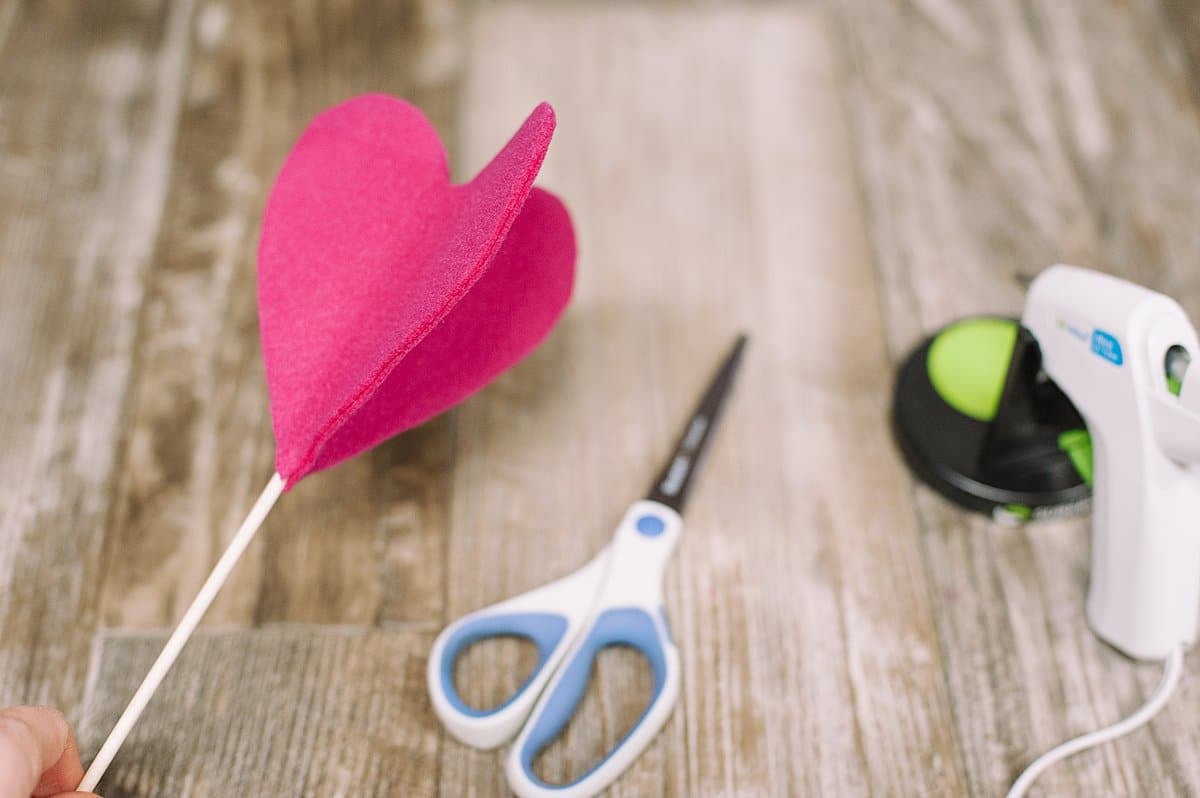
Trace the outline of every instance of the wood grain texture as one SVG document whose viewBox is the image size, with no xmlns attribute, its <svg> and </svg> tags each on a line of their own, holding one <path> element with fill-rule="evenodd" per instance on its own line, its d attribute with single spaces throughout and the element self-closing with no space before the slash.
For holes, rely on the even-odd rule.
<svg viewBox="0 0 1200 798">
<path fill-rule="evenodd" d="M 1120 274 L 1177 297 L 1193 317 L 1200 311 L 1200 274 L 1195 265 L 1195 220 L 1200 209 L 1200 132 L 1186 63 L 1153 4 L 1027 3 L 995 2 L 974 7 L 924 0 L 907 4 L 845 3 L 841 16 L 852 56 L 849 96 L 858 134 L 858 156 L 885 305 L 891 351 L 896 360 L 923 335 L 957 316 L 979 312 L 1018 313 L 1028 278 L 1054 261 L 1067 261 Z M 1159 678 L 1158 666 L 1135 666 L 1091 635 L 1082 613 L 1089 561 L 1087 519 L 1009 529 L 960 513 L 921 487 L 917 492 L 931 590 L 970 793 L 999 795 L 1023 764 L 1062 739 L 1114 721 L 1141 704 Z M 1049 771 L 1036 792 L 1043 795 L 1193 795 L 1200 791 L 1197 728 L 1193 720 L 1195 664 L 1180 694 L 1149 729 Z"/>
<path fill-rule="evenodd" d="M 437 737 L 428 731 L 437 723 L 425 699 L 424 653 L 433 642 L 432 631 L 413 628 L 373 632 L 341 627 L 284 624 L 251 630 L 200 634 L 190 644 L 98 789 L 104 796 L 295 796 L 335 798 L 433 795 Z M 91 694 L 96 696 L 81 727 L 81 746 L 97 745 L 124 706 L 122 697 L 133 691 L 165 640 L 165 634 L 106 634 L 100 641 Z"/>
<path fill-rule="evenodd" d="M 190 8 L 186 2 L 167 9 L 127 2 L 83 7 L 68 3 L 8 3 L 0 16 L 0 333 L 0 381 L 6 388 L 0 411 L 0 705 L 16 701 L 53 703 L 72 713 L 81 694 L 96 617 L 96 586 L 102 577 L 101 558 L 126 413 L 142 301 L 171 168 L 178 108 L 182 99 Z"/>
<path fill-rule="evenodd" d="M 882 325 L 840 100 L 831 31 L 819 13 L 789 7 L 680 9 L 504 4 L 479 9 L 471 22 L 460 126 L 467 160 L 479 165 L 521 113 L 543 98 L 555 105 L 562 123 L 543 172 L 543 183 L 569 198 L 581 241 L 577 293 L 565 320 L 543 350 L 460 411 L 448 563 L 449 612 L 465 612 L 566 573 L 600 548 L 628 502 L 644 491 L 710 372 L 738 329 L 752 333 L 744 375 L 693 501 L 668 590 L 669 614 L 684 654 L 684 698 L 663 736 L 614 788 L 613 795 L 948 794 L 962 791 L 950 717 L 906 474 L 891 454 L 884 422 L 889 374 Z M 560 778 L 579 773 L 615 742 L 623 720 L 641 709 L 625 699 L 637 672 L 617 662 L 592 681 L 597 723 L 574 723 L 545 768 Z M 442 751 L 443 792 L 456 795 L 498 793 L 499 761 L 448 743 Z M 509 664 L 479 652 L 479 670 Z"/>
<path fill-rule="evenodd" d="M 1172 45 L 1178 46 L 1182 50 L 1180 59 L 1187 76 L 1193 99 L 1200 104 L 1200 7 L 1187 0 L 1162 0 L 1158 3 L 1162 11 L 1162 27 L 1166 28 L 1164 47 L 1167 58 L 1177 58 Z"/>
</svg>

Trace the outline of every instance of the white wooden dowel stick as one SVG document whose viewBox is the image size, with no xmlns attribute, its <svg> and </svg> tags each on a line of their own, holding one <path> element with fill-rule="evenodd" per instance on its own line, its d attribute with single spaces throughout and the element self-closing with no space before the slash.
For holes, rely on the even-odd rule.
<svg viewBox="0 0 1200 798">
<path fill-rule="evenodd" d="M 268 483 L 173 632 L 88 769 L 78 788 L 81 791 L 92 791 L 103 776 L 118 751 L 199 623 L 282 492 L 284 485 L 283 479 L 277 472 Z"/>
</svg>

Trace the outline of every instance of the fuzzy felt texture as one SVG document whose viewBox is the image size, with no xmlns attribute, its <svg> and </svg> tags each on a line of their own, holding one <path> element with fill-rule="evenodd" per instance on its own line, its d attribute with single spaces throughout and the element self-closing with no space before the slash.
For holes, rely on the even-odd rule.
<svg viewBox="0 0 1200 798">
<path fill-rule="evenodd" d="M 445 152 L 433 127 L 415 107 L 393 97 L 370 95 L 352 99 L 315 117 L 289 155 L 267 201 L 258 255 L 260 329 L 277 451 L 276 468 L 289 488 L 308 474 L 333 465 L 431 417 L 469 396 L 531 351 L 550 330 L 569 300 L 574 275 L 575 241 L 569 215 L 554 195 L 532 187 L 556 125 L 551 106 L 540 104 L 494 160 L 467 184 L 451 185 Z"/>
</svg>

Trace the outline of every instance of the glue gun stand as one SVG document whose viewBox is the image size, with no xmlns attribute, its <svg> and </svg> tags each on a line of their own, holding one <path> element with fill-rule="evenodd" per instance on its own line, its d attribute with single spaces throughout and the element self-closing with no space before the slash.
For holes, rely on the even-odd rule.
<svg viewBox="0 0 1200 798">
<path fill-rule="evenodd" d="M 896 440 L 908 464 L 920 478 L 944 496 L 965 508 L 994 516 L 1022 520 L 1085 508 L 1090 494 L 1090 447 L 1084 422 L 1068 398 L 1040 372 L 1041 354 L 1035 338 L 1014 320 L 982 317 L 955 322 L 927 339 L 903 364 L 896 382 L 892 418 Z M 971 352 L 972 339 L 981 326 L 1002 339 L 998 351 Z M 958 374 L 942 375 L 946 360 L 965 364 Z M 1012 335 L 1011 354 L 1004 365 L 1005 338 Z"/>
</svg>

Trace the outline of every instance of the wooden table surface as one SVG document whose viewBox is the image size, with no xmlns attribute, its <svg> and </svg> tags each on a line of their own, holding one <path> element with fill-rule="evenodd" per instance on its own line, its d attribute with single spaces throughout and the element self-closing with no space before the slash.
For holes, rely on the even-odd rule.
<svg viewBox="0 0 1200 798">
<path fill-rule="evenodd" d="M 1024 762 L 1057 741 L 1116 719 L 1140 704 L 1160 676 L 1101 645 L 1082 619 L 1089 539 L 1086 518 L 1010 529 L 958 511 L 915 482 L 899 460 L 886 425 L 892 373 L 905 351 L 943 322 L 973 312 L 1018 313 L 1029 277 L 1056 260 L 1098 267 L 1171 294 L 1200 319 L 1200 14 L 1184 0 L 729 2 L 297 2 L 0 0 L 0 668 L 0 703 L 54 703 L 78 725 L 85 755 L 94 752 L 271 470 L 273 451 L 257 332 L 254 253 L 265 195 L 286 151 L 315 112 L 361 91 L 388 91 L 423 106 L 448 143 L 456 177 L 472 176 L 540 99 L 555 104 L 560 126 L 540 181 L 566 199 L 579 230 L 578 290 L 562 323 L 535 355 L 454 411 L 301 485 L 283 499 L 100 787 L 114 796 L 488 796 L 505 794 L 500 753 L 470 751 L 443 733 L 424 693 L 425 654 L 446 620 L 571 571 L 601 547 L 627 503 L 643 491 L 720 353 L 740 328 L 754 336 L 738 391 L 699 484 L 667 583 L 668 611 L 684 664 L 683 698 L 659 739 L 611 790 L 612 796 L 999 795 Z M 1038 795 L 1200 795 L 1200 659 L 1193 658 L 1179 696 L 1148 729 L 1049 771 Z M 648 669 L 632 653 L 606 650 L 580 716 L 539 765 L 552 781 L 581 773 L 634 722 L 649 691 Z M 460 669 L 472 702 L 496 702 L 533 661 L 520 645 L 472 649 Z"/>
</svg>

